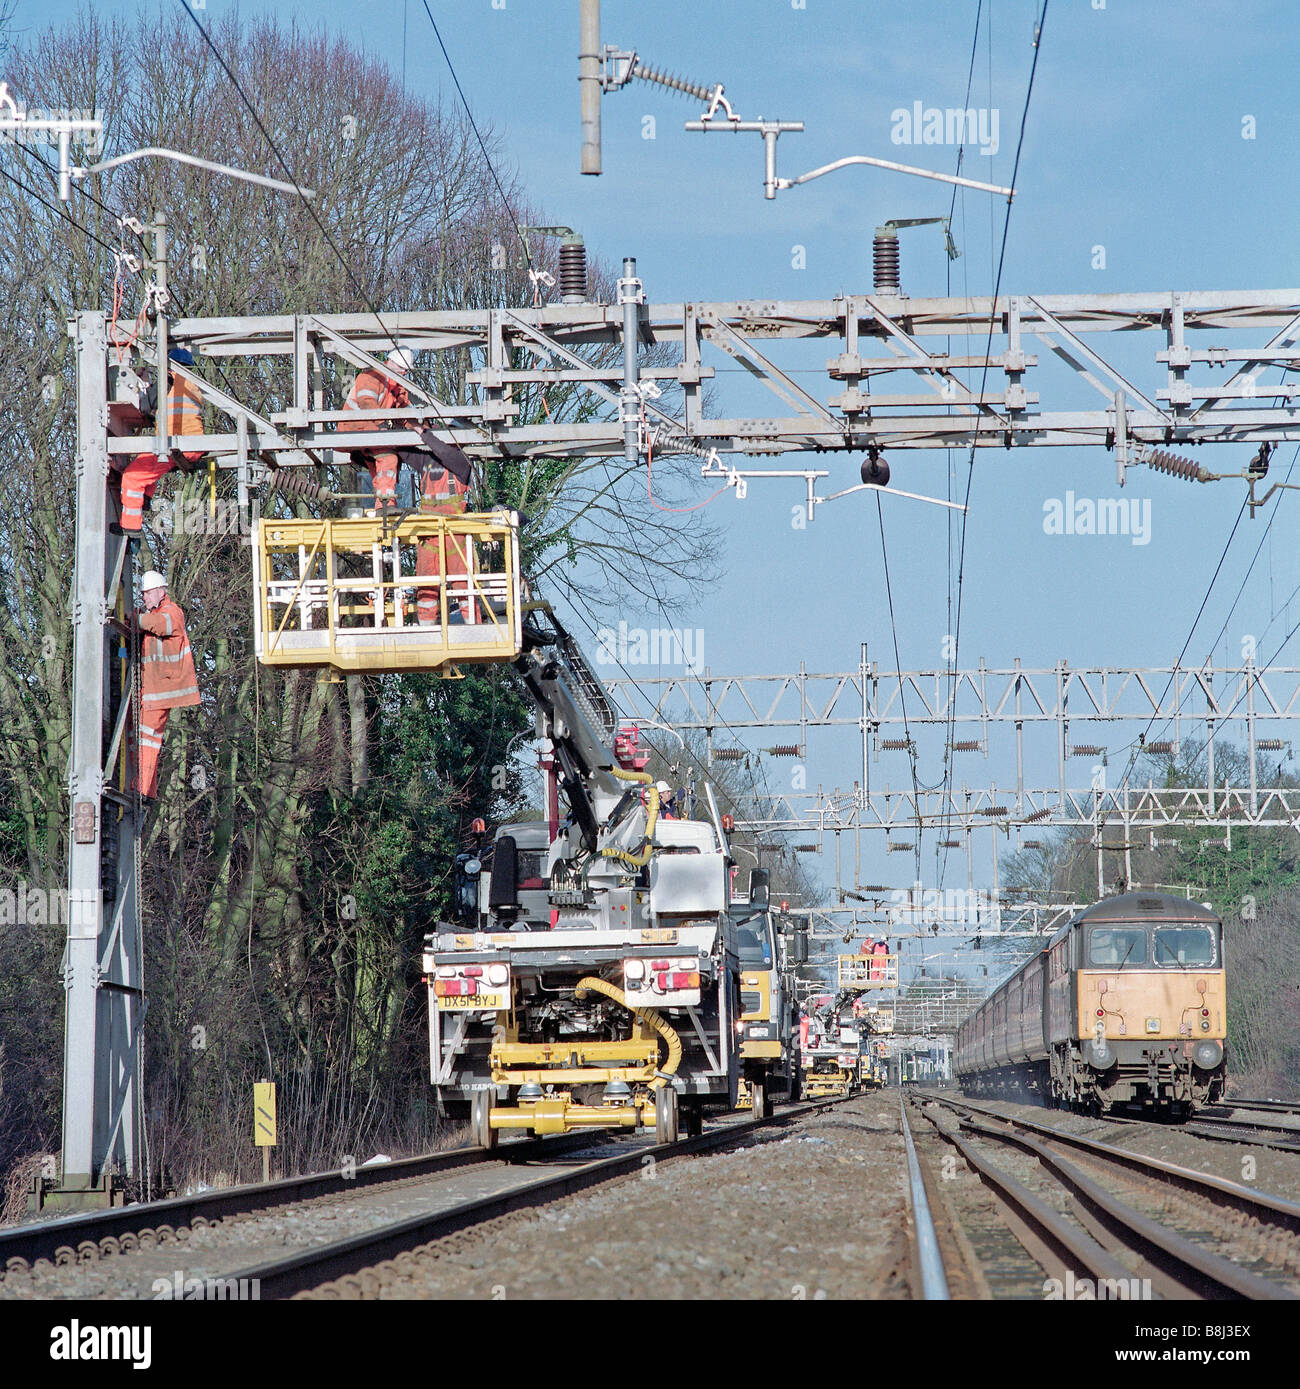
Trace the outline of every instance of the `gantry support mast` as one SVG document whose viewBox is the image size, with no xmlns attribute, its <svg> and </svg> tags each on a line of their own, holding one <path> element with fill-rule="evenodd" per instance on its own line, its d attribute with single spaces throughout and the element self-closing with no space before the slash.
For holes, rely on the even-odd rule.
<svg viewBox="0 0 1300 1389">
<path fill-rule="evenodd" d="M 123 1179 L 139 1184 L 146 1174 L 141 1117 L 141 1029 L 144 1007 L 138 885 L 142 809 L 133 791 L 137 745 L 129 727 L 136 676 L 125 619 L 133 605 L 134 575 L 130 543 L 109 533 L 107 359 L 106 316 L 82 311 L 70 326 L 76 349 L 78 438 L 73 628 L 72 748 L 69 771 L 70 824 L 68 918 L 63 974 L 66 993 L 61 1185 L 37 1189 L 37 1204 L 112 1203 Z"/>
</svg>

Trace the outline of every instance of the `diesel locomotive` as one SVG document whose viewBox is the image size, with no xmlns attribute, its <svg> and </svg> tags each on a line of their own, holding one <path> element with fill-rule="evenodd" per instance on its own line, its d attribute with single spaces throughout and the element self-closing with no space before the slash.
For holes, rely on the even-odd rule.
<svg viewBox="0 0 1300 1389">
<path fill-rule="evenodd" d="M 1183 1117 L 1221 1097 L 1225 1082 L 1226 986 L 1222 919 L 1208 907 L 1165 893 L 1131 892 L 1103 900 L 1079 912 L 994 991 L 959 1027 L 953 1064 L 964 1093 L 1007 1097 L 1028 1091 L 1050 1105 L 1098 1113 L 1113 1105 L 1134 1103 L 1171 1117 Z"/>
</svg>

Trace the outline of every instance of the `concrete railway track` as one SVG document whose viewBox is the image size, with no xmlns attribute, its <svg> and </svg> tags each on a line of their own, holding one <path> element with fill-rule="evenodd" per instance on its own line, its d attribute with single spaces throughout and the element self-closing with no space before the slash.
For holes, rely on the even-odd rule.
<svg viewBox="0 0 1300 1389">
<path fill-rule="evenodd" d="M 912 1096 L 910 1106 L 979 1179 L 1021 1247 L 1066 1297 L 1086 1283 L 1091 1297 L 1102 1287 L 1115 1297 L 1288 1300 L 1300 1298 L 1300 1205 L 1224 1180 L 1031 1121 L 946 1096 Z M 977 1275 L 992 1278 L 997 1259 L 986 1256 Z"/>
</svg>

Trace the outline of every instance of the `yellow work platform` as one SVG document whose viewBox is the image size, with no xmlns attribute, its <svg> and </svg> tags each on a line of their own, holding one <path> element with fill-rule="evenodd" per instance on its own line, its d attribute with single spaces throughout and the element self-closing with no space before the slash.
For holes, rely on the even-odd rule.
<svg viewBox="0 0 1300 1389">
<path fill-rule="evenodd" d="M 894 954 L 842 955 L 838 955 L 838 982 L 841 989 L 895 989 L 898 982 L 898 956 Z"/>
<path fill-rule="evenodd" d="M 267 665 L 330 667 L 347 673 L 392 673 L 512 660 L 520 654 L 522 621 L 518 515 L 513 510 L 448 516 L 411 514 L 399 520 L 381 514 L 359 518 L 260 520 L 253 550 L 255 639 L 257 659 Z M 417 563 L 430 572 L 417 574 Z"/>
</svg>

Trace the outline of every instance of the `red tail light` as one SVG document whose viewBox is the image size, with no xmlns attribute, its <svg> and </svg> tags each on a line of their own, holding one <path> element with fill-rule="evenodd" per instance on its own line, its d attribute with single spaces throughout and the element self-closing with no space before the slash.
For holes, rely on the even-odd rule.
<svg viewBox="0 0 1300 1389">
<path fill-rule="evenodd" d="M 665 971 L 671 968 L 671 962 L 667 960 L 656 960 L 651 962 L 651 968 L 656 971 Z"/>
<path fill-rule="evenodd" d="M 675 972 L 668 976 L 674 989 L 694 989 L 700 987 L 700 976 L 698 972 Z"/>
<path fill-rule="evenodd" d="M 1208 1018 L 1210 1015 L 1210 1010 L 1207 1008 L 1203 1008 L 1201 1011 L 1202 1017 Z"/>
<path fill-rule="evenodd" d="M 1098 1008 L 1096 1014 L 1098 1018 L 1104 1018 L 1105 1014 L 1104 1008 Z"/>
<path fill-rule="evenodd" d="M 477 991 L 477 984 L 472 980 L 454 980 L 436 980 L 434 986 L 435 996 L 443 997 L 460 996 L 474 996 Z"/>
<path fill-rule="evenodd" d="M 473 965 L 463 967 L 463 975 L 468 978 L 478 978 L 482 976 L 484 971 L 482 966 Z"/>
</svg>

